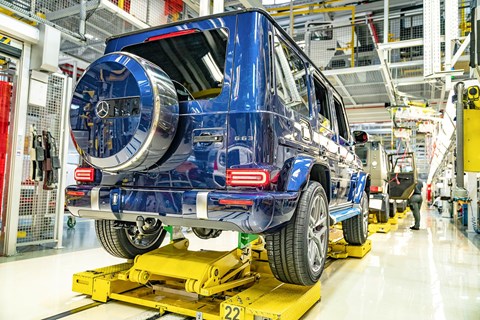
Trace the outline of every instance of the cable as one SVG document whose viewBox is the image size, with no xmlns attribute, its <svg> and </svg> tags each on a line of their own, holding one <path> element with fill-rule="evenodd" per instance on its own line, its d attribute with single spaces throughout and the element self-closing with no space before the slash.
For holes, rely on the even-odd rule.
<svg viewBox="0 0 480 320">
<path fill-rule="evenodd" d="M 478 229 L 478 212 L 477 213 L 477 221 L 475 221 L 472 206 L 470 201 L 468 205 L 469 206 L 471 214 L 471 218 L 473 230 L 478 234 L 480 234 L 480 229 Z M 478 211 L 478 209 L 476 210 Z"/>
</svg>

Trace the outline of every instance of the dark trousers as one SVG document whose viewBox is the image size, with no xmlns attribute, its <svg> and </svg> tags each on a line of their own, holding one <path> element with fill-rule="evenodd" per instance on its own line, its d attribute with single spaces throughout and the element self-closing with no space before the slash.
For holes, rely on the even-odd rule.
<svg viewBox="0 0 480 320">
<path fill-rule="evenodd" d="M 415 228 L 419 228 L 420 224 L 420 210 L 422 203 L 422 196 L 419 194 L 413 194 L 409 201 L 410 207 L 412 211 L 414 218 L 415 222 L 414 226 Z"/>
</svg>

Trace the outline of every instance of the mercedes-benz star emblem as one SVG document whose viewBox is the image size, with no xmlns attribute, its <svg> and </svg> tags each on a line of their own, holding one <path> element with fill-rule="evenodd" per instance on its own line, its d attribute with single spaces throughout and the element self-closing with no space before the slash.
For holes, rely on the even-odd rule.
<svg viewBox="0 0 480 320">
<path fill-rule="evenodd" d="M 100 101 L 97 105 L 95 110 L 96 114 L 98 117 L 103 119 L 104 118 L 108 115 L 110 107 L 107 101 Z"/>
</svg>

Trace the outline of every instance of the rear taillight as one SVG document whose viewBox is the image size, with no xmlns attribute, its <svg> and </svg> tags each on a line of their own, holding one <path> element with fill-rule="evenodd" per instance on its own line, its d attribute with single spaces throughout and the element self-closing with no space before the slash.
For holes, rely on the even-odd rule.
<svg viewBox="0 0 480 320">
<path fill-rule="evenodd" d="M 270 183 L 270 175 L 268 170 L 262 169 L 226 169 L 226 182 L 228 186 L 243 186 L 262 187 L 267 187 Z"/>
<path fill-rule="evenodd" d="M 94 180 L 95 173 L 93 168 L 86 168 L 80 167 L 74 170 L 74 178 L 76 181 L 83 182 L 93 182 Z"/>
<path fill-rule="evenodd" d="M 374 186 L 370 186 L 370 192 L 382 192 L 383 190 L 383 188 L 382 187 Z"/>
</svg>

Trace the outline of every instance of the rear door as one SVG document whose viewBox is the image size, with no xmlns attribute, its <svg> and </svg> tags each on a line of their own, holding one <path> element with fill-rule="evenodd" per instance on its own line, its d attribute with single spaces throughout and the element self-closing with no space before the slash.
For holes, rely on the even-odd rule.
<svg viewBox="0 0 480 320">
<path fill-rule="evenodd" d="M 166 154 L 152 171 L 157 171 L 159 186 L 183 188 L 225 188 L 225 161 L 227 129 L 227 116 L 230 100 L 231 78 L 237 15 L 214 18 L 165 28 L 117 39 L 116 50 L 126 51 L 142 57 L 161 67 L 174 83 L 179 101 L 179 120 L 176 137 Z M 136 45 L 126 45 L 135 41 Z"/>
<path fill-rule="evenodd" d="M 313 81 L 315 90 L 315 111 L 317 119 L 317 127 L 314 133 L 314 140 L 318 145 L 320 157 L 328 162 L 331 176 L 331 183 L 330 190 L 324 190 L 331 194 L 330 205 L 335 205 L 337 202 L 337 195 L 339 178 L 338 171 L 338 146 L 336 142 L 336 134 L 333 119 L 332 121 L 333 108 L 331 108 L 331 98 L 327 87 L 318 75 L 314 75 Z"/>
<path fill-rule="evenodd" d="M 339 153 L 338 164 L 339 177 L 338 186 L 338 203 L 339 205 L 348 203 L 348 196 L 351 183 L 351 177 L 357 170 L 355 163 L 355 157 L 352 148 L 350 129 L 346 116 L 343 104 L 339 96 L 334 96 L 334 107 L 338 125 L 338 155 Z"/>
<path fill-rule="evenodd" d="M 391 164 L 392 171 L 389 172 L 388 179 L 388 184 L 389 195 L 390 199 L 401 200 L 408 200 L 411 196 L 415 188 L 416 182 L 416 171 L 413 153 L 407 153 L 403 154 L 395 154 L 389 155 L 389 159 Z"/>
</svg>

